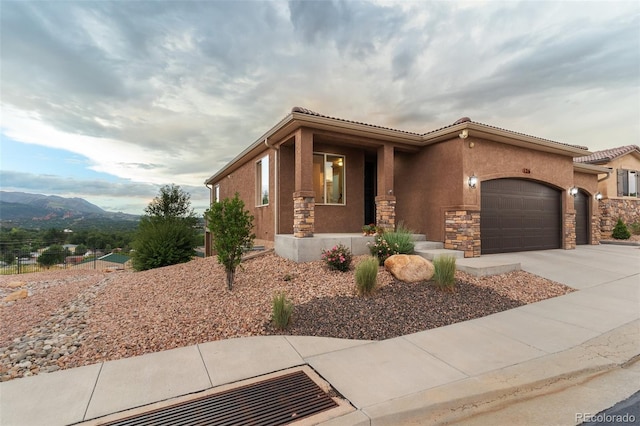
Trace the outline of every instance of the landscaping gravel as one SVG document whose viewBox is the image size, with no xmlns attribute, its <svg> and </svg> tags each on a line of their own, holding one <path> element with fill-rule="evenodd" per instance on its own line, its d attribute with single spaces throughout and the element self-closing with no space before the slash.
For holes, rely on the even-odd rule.
<svg viewBox="0 0 640 426">
<path fill-rule="evenodd" d="M 522 271 L 496 276 L 479 278 L 456 272 L 457 290 L 451 293 L 439 290 L 429 283 L 408 284 L 397 281 L 382 267 L 378 273 L 379 289 L 372 297 L 357 296 L 353 271 L 344 273 L 330 270 L 321 262 L 298 263 L 267 253 L 245 261 L 237 272 L 233 292 L 226 289 L 224 269 L 213 258 L 197 259 L 188 263 L 142 272 L 57 271 L 0 277 L 0 299 L 14 291 L 21 280 L 31 296 L 14 302 L 0 302 L 0 380 L 4 381 L 16 378 L 222 339 L 254 335 L 289 334 L 379 340 L 480 317 L 526 304 L 572 292 L 570 288 Z M 272 296 L 282 290 L 294 304 L 293 322 L 286 331 L 275 330 L 270 322 Z M 362 258 L 354 257 L 354 265 Z"/>
</svg>

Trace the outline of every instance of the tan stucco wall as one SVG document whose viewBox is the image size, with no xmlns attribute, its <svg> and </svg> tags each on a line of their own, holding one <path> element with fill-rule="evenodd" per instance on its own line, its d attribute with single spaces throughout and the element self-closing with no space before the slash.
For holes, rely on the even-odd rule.
<svg viewBox="0 0 640 426">
<path fill-rule="evenodd" d="M 630 198 L 628 197 L 617 197 L 617 179 L 616 170 L 620 169 L 640 171 L 640 156 L 631 153 L 615 159 L 608 163 L 601 166 L 610 167 L 614 169 L 608 178 L 599 183 L 598 187 L 598 191 L 602 193 L 604 198 Z M 604 178 L 604 175 L 600 176 Z"/>
</svg>

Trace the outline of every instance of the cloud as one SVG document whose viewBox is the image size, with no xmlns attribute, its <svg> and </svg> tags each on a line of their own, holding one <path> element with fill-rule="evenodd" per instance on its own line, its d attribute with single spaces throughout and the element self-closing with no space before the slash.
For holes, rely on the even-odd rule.
<svg viewBox="0 0 640 426">
<path fill-rule="evenodd" d="M 328 115 L 423 133 L 450 123 L 463 115 L 482 122 L 597 149 L 614 140 L 631 140 L 639 134 L 640 58 L 640 8 L 633 2 L 583 3 L 487 2 L 217 1 L 60 2 L 3 2 L 0 18 L 2 133 L 18 141 L 62 149 L 86 157 L 89 169 L 111 174 L 131 184 L 156 186 L 171 182 L 196 188 L 299 104 Z M 133 187 L 123 184 L 108 191 L 129 191 Z"/>
</svg>

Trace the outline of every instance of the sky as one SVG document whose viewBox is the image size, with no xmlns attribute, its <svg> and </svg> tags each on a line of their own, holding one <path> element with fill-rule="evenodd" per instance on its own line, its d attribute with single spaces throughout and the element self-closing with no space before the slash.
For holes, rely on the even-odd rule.
<svg viewBox="0 0 640 426">
<path fill-rule="evenodd" d="M 192 206 L 201 214 L 208 206 L 209 194 L 203 182 L 299 105 L 329 116 L 422 133 L 447 125 L 466 115 L 478 122 L 565 143 L 587 146 L 591 151 L 640 143 L 640 2 L 444 1 L 54 1 L 0 1 L 0 189 L 83 198 L 107 210 L 141 214 L 162 185 L 175 183 L 191 195 Z"/>
</svg>

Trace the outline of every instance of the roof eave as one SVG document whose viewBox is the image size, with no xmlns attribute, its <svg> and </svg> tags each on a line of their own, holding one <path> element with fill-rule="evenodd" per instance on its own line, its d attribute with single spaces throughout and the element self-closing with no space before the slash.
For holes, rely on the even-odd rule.
<svg viewBox="0 0 640 426">
<path fill-rule="evenodd" d="M 606 167 L 589 164 L 583 163 L 573 162 L 574 171 L 583 173 L 592 174 L 606 174 L 611 173 L 611 169 Z"/>
<path fill-rule="evenodd" d="M 562 144 L 558 142 L 552 141 L 489 126 L 474 122 L 464 122 L 459 124 L 435 131 L 424 135 L 425 146 L 426 145 L 458 137 L 462 132 L 462 130 L 467 130 L 467 137 L 475 137 L 499 142 L 511 145 L 523 147 L 573 157 L 580 157 L 590 153 L 588 150 L 578 147 Z"/>
</svg>

